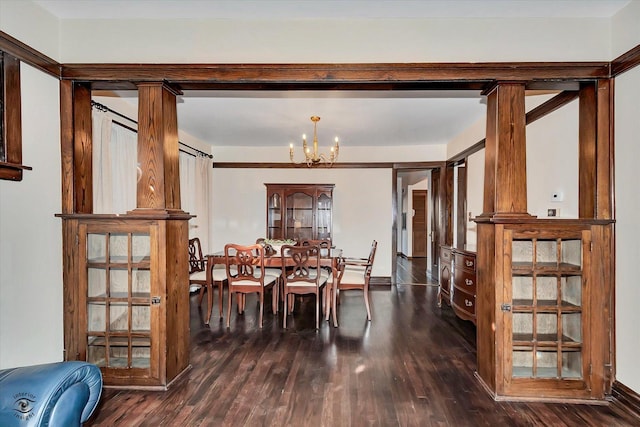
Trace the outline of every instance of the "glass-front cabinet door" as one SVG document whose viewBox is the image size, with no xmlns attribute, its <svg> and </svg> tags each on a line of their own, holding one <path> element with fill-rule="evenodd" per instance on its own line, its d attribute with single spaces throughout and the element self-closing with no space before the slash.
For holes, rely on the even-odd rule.
<svg viewBox="0 0 640 427">
<path fill-rule="evenodd" d="M 317 198 L 316 214 L 317 218 L 316 235 L 314 238 L 320 240 L 324 240 L 331 239 L 332 232 L 331 228 L 332 224 L 332 199 L 331 195 L 321 191 Z"/>
<path fill-rule="evenodd" d="M 282 197 L 281 192 L 268 193 L 267 210 L 267 239 L 283 239 L 282 224 Z"/>
<path fill-rule="evenodd" d="M 314 223 L 314 195 L 302 190 L 286 192 L 286 217 L 285 238 L 299 241 L 307 239 L 313 239 Z"/>
<path fill-rule="evenodd" d="M 502 308 L 503 313 L 511 320 L 506 322 L 505 334 L 506 350 L 510 352 L 510 357 L 505 357 L 505 378 L 508 387 L 527 387 L 532 380 L 543 384 L 547 381 L 549 385 L 562 382 L 562 387 L 580 390 L 587 390 L 589 378 L 586 348 L 584 338 L 588 333 L 584 331 L 586 312 L 586 277 L 583 273 L 585 258 L 589 254 L 590 233 L 586 231 L 548 233 L 540 232 L 516 232 L 505 229 L 506 241 L 510 241 L 510 286 L 505 286 L 512 293 Z"/>
<path fill-rule="evenodd" d="M 82 263 L 81 274 L 87 274 L 82 283 L 86 283 L 86 289 L 82 290 L 86 303 L 86 360 L 115 375 L 130 375 L 136 370 L 141 377 L 156 377 L 158 368 L 157 345 L 151 332 L 155 330 L 154 315 L 162 297 L 154 293 L 154 275 L 151 264 L 156 249 L 152 242 L 158 242 L 154 235 L 157 231 L 156 225 L 128 226 L 120 229 L 113 227 L 103 232 L 100 226 L 88 225 L 81 225 L 81 247 L 87 248 L 82 253 Z"/>
</svg>

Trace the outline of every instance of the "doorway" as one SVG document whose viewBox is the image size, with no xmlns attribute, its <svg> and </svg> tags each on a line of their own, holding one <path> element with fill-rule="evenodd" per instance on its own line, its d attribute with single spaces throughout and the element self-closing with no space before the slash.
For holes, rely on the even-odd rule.
<svg viewBox="0 0 640 427">
<path fill-rule="evenodd" d="M 412 197 L 413 214 L 412 221 L 412 258 L 427 258 L 427 203 L 428 199 L 427 194 L 427 190 L 412 190 Z"/>
</svg>

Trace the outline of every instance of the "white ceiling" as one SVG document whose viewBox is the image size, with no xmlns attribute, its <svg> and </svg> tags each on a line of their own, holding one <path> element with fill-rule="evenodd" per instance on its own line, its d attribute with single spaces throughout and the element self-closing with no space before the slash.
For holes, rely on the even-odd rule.
<svg viewBox="0 0 640 427">
<path fill-rule="evenodd" d="M 479 92 L 461 91 L 314 91 L 219 91 L 215 92 L 187 92 L 179 99 L 178 116 L 180 129 L 211 145 L 268 146 L 299 145 L 303 132 L 310 138 L 313 132 L 312 115 L 320 116 L 318 135 L 320 145 L 328 146 L 335 136 L 339 136 L 342 146 L 367 146 L 433 144 L 445 143 L 485 114 L 485 106 Z M 170 19 L 174 18 L 247 19 L 389 18 L 488 17 L 610 17 L 632 0 L 418 0 L 411 1 L 355 0 L 235 0 L 229 1 L 213 0 L 38 0 L 38 4 L 60 19 Z M 135 104 L 135 94 L 122 92 L 120 96 Z"/>
</svg>

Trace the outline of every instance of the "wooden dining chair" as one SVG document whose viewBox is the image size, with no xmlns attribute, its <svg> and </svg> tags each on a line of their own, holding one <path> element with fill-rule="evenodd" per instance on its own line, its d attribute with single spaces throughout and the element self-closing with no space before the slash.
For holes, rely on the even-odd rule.
<svg viewBox="0 0 640 427">
<path fill-rule="evenodd" d="M 368 320 L 371 321 L 371 314 L 369 298 L 369 282 L 376 251 L 377 247 L 377 241 L 373 240 L 371 247 L 370 253 L 368 258 L 340 258 L 338 262 L 338 269 L 337 288 L 338 296 L 341 291 L 354 290 L 359 290 L 363 291 Z"/>
<path fill-rule="evenodd" d="M 230 328 L 230 321 L 232 301 L 232 295 L 237 294 L 238 313 L 244 313 L 246 293 L 257 293 L 259 298 L 259 327 L 263 328 L 264 294 L 266 289 L 272 289 L 272 310 L 275 315 L 278 310 L 278 282 L 277 277 L 266 272 L 264 262 L 264 247 L 259 244 L 250 245 L 228 244 L 224 248 L 228 286 L 227 328 Z"/>
<path fill-rule="evenodd" d="M 320 267 L 320 247 L 317 245 L 296 246 L 284 245 L 281 250 L 282 265 L 288 265 L 292 267 L 282 276 L 283 290 L 283 297 L 285 312 L 283 318 L 283 326 L 286 330 L 287 324 L 287 316 L 290 314 L 293 302 L 290 297 L 296 294 L 300 295 L 311 294 L 315 294 L 316 308 L 316 329 L 319 329 L 320 309 L 320 301 L 322 293 L 323 306 L 326 311 L 329 307 L 329 303 L 328 299 L 329 295 L 326 291 L 326 285 L 332 276 Z"/>
<path fill-rule="evenodd" d="M 205 324 L 209 324 L 213 306 L 213 288 L 217 283 L 219 296 L 219 306 L 220 318 L 222 318 L 223 308 L 223 289 L 227 279 L 226 270 L 220 266 L 208 266 L 206 258 L 203 257 L 200 240 L 196 237 L 189 240 L 189 244 L 188 248 L 189 254 L 189 286 L 199 287 L 199 292 L 198 305 L 200 306 L 202 302 L 205 289 L 207 292 L 207 313 L 204 320 Z"/>
</svg>

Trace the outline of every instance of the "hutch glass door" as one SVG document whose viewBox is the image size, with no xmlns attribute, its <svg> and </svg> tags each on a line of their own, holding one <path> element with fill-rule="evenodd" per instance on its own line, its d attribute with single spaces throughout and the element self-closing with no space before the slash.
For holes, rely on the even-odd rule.
<svg viewBox="0 0 640 427">
<path fill-rule="evenodd" d="M 152 304 L 159 304 L 152 296 L 151 258 L 152 254 L 152 228 L 145 227 L 140 230 L 121 232 L 110 232 L 90 231 L 86 233 L 86 256 L 84 272 L 87 276 L 86 302 L 87 306 L 86 360 L 104 369 L 135 369 L 150 370 L 152 366 Z"/>
</svg>

